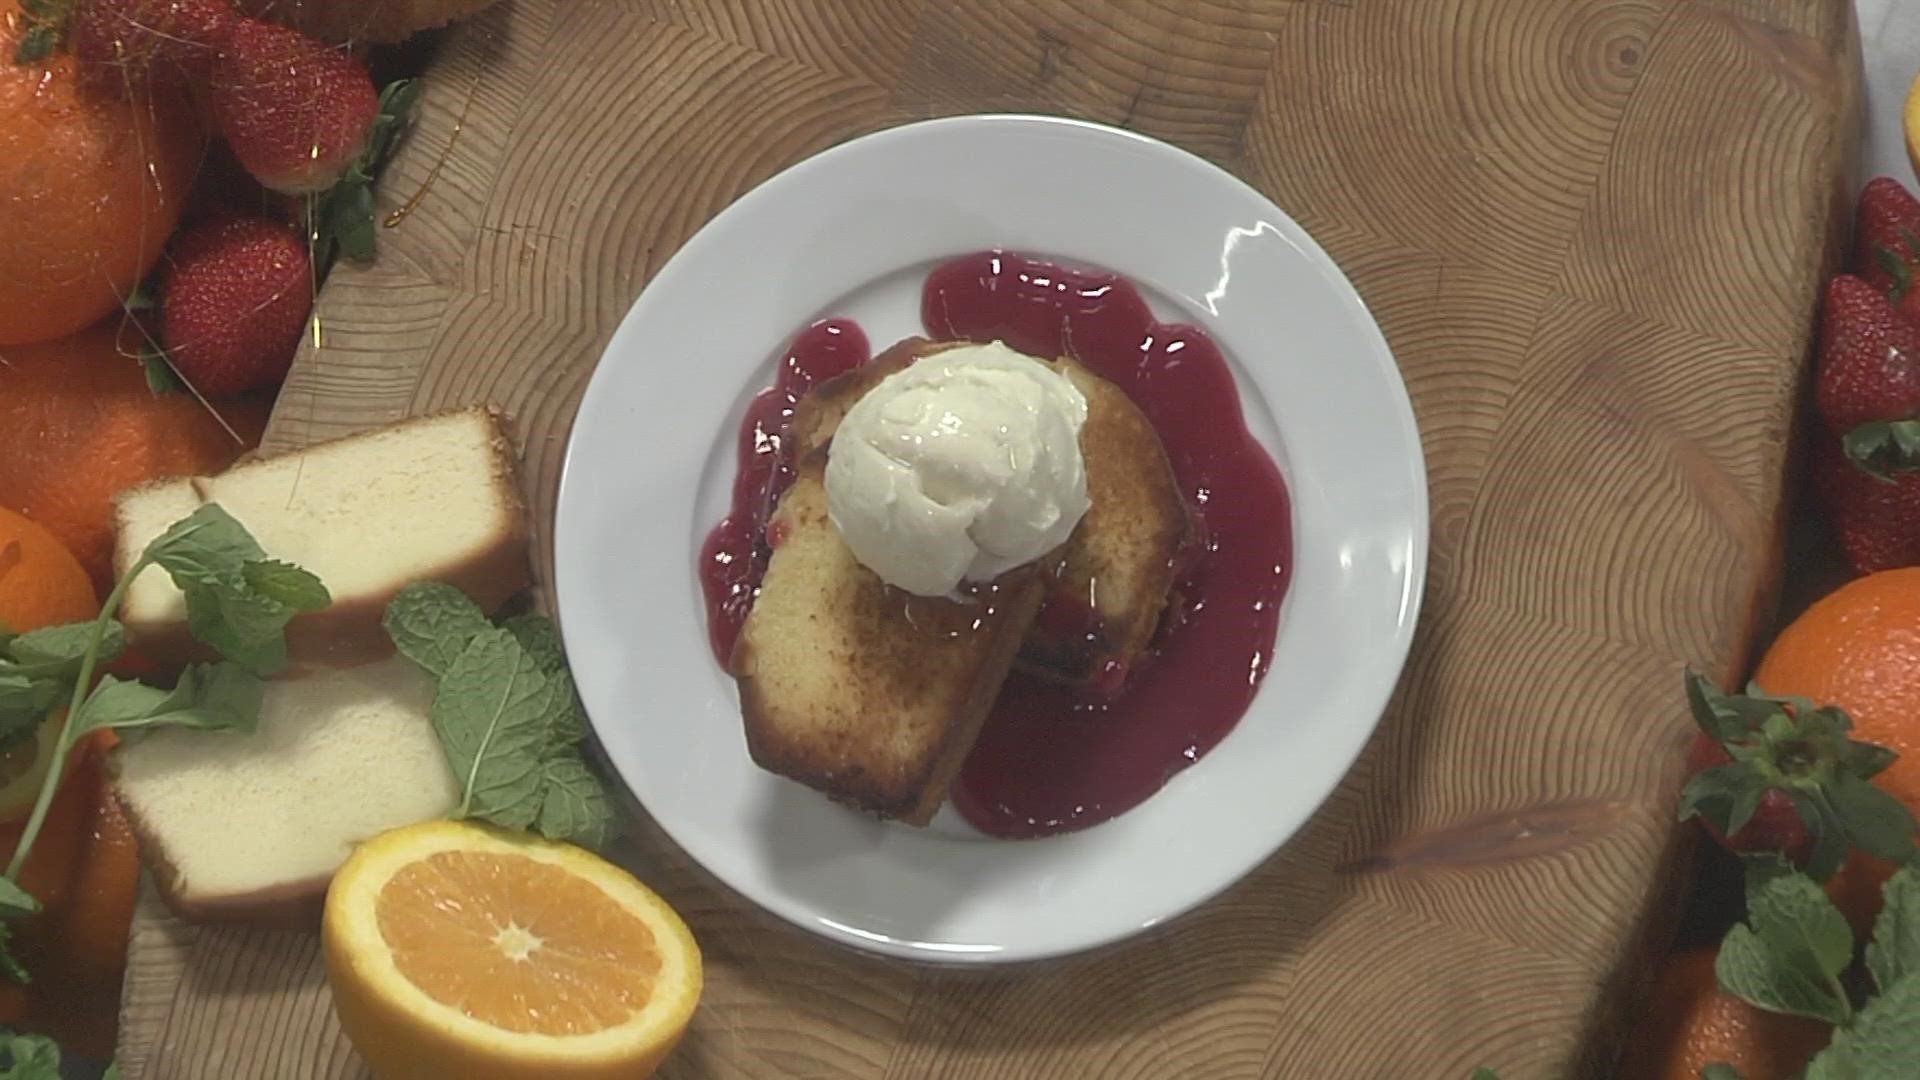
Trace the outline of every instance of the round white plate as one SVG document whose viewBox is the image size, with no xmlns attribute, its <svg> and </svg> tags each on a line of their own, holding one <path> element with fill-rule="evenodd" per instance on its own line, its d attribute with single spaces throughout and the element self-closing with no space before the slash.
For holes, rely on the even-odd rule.
<svg viewBox="0 0 1920 1080">
<path fill-rule="evenodd" d="M 1201 159 L 1146 137 L 1087 123 L 1031 116 L 972 116 L 917 123 L 850 141 L 794 166 L 739 199 L 692 238 L 647 286 L 614 336 L 588 386 L 571 435 L 558 500 L 555 541 L 557 609 L 580 692 L 606 754 L 647 811 L 694 859 L 753 902 L 805 929 L 858 948 L 931 961 L 986 963 L 1036 959 L 1098 946 L 1154 926 L 1203 902 L 1254 868 L 1301 827 L 1350 766 L 1374 727 L 1404 664 L 1420 603 L 1427 550 L 1427 495 L 1420 442 L 1406 392 L 1384 339 L 1339 269 L 1296 223 L 1253 189 Z M 1033 841 L 993 841 L 946 812 L 927 830 L 873 821 L 753 765 L 745 747 L 734 684 L 712 659 L 695 565 L 702 539 L 726 511 L 737 429 L 749 398 L 772 381 L 774 361 L 807 323 L 828 315 L 856 318 L 877 350 L 920 329 L 917 290 L 937 261 L 994 246 L 1117 271 L 1142 288 L 1161 319 L 1194 322 L 1213 335 L 1233 364 L 1249 425 L 1279 462 L 1293 495 L 1295 564 L 1270 671 L 1247 716 L 1213 751 L 1132 812 L 1080 833 Z"/>
</svg>

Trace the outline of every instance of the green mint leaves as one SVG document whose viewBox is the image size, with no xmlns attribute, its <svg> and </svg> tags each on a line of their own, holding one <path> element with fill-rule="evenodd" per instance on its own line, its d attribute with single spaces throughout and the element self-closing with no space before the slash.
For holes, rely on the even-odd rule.
<svg viewBox="0 0 1920 1080">
<path fill-rule="evenodd" d="M 1751 866 L 1747 899 L 1750 922 L 1732 927 L 1723 941 L 1716 961 L 1716 976 L 1724 989 L 1764 1009 L 1840 1024 L 1850 1020 L 1853 1010 L 1841 977 L 1852 959 L 1854 943 L 1850 926 L 1817 883 L 1807 876 L 1779 870 L 1755 872 Z"/>
<path fill-rule="evenodd" d="M 586 734 L 585 718 L 552 622 L 538 616 L 519 616 L 496 628 L 466 595 L 445 584 L 428 582 L 407 586 L 390 602 L 382 622 L 399 651 L 437 681 L 431 719 L 462 793 L 456 817 L 472 817 L 592 848 L 602 847 L 611 838 L 616 817 L 604 785 L 589 765 L 580 745 Z"/>
<path fill-rule="evenodd" d="M 127 575 L 130 580 L 148 562 L 161 566 L 186 596 L 189 631 L 199 640 L 217 649 L 225 658 L 259 675 L 271 675 L 286 665 L 285 627 L 295 615 L 325 609 L 331 596 L 317 578 L 300 568 L 270 559 L 240 523 L 216 504 L 207 504 L 179 522 L 151 544 L 140 561 Z"/>
<path fill-rule="evenodd" d="M 1912 851 L 1916 828 L 1914 817 L 1903 804 L 1869 781 L 1895 759 L 1891 750 L 1849 738 L 1851 723 L 1844 711 L 1796 698 L 1771 698 L 1754 686 L 1744 695 L 1724 695 L 1706 678 L 1689 670 L 1685 690 L 1697 725 L 1728 752 L 1731 762 L 1696 773 L 1684 789 L 1679 811 L 1681 821 L 1699 815 L 1728 837 L 1747 825 L 1769 792 L 1780 792 L 1794 804 L 1812 843 L 1806 871 L 1822 882 L 1839 869 L 1850 847 L 1896 861 Z"/>
<path fill-rule="evenodd" d="M 1844 917 L 1815 882 L 1776 859 L 1750 862 L 1749 923 L 1732 928 L 1722 944 L 1715 972 L 1723 989 L 1761 1008 L 1825 1021 L 1835 1026 L 1831 1041 L 1809 1064 L 1803 1080 L 1907 1080 L 1920 1056 L 1920 866 L 1910 862 L 1894 874 L 1883 889 L 1883 906 L 1864 956 L 1876 992 L 1861 1003 L 1849 995 L 1845 974 L 1854 957 L 1854 943 Z M 1738 1080 L 1738 1073 L 1719 1065 L 1725 1072 L 1701 1074 Z"/>
<path fill-rule="evenodd" d="M 63 706 L 65 710 L 43 784 L 0 884 L 0 920 L 25 918 L 39 911 L 39 904 L 17 881 L 45 821 L 69 753 L 88 733 L 114 728 L 133 738 L 146 730 L 169 726 L 248 732 L 256 727 L 263 691 L 261 679 L 286 663 L 285 628 L 295 615 L 326 608 L 331 598 L 317 577 L 297 567 L 270 559 L 246 529 L 218 505 L 207 504 L 180 520 L 149 544 L 108 595 L 98 616 L 89 622 L 0 635 L 0 749 L 34 736 Z M 189 631 L 224 657 L 220 662 L 189 665 L 170 690 L 96 673 L 101 665 L 120 657 L 127 647 L 125 629 L 113 618 L 134 578 L 157 564 L 186 595 Z M 0 973 L 24 983 L 29 974 L 5 951 L 12 927 L 0 921 Z M 17 1039 L 1 1047 L 22 1061 Z M 0 1069 L 0 1078 L 41 1074 Z"/>
<path fill-rule="evenodd" d="M 0 1066 L 0 1080 L 62 1080 L 62 1056 L 56 1044 L 46 1036 L 0 1031 L 0 1054 L 4 1054 L 5 1064 Z"/>
<path fill-rule="evenodd" d="M 372 185 L 391 155 L 396 141 L 410 123 L 423 85 L 418 80 L 400 79 L 387 84 L 380 92 L 378 113 L 369 130 L 365 147 L 332 188 L 316 197 L 308 208 L 309 232 L 314 248 L 313 262 L 323 276 L 337 254 L 359 263 L 373 260 L 376 248 L 376 208 Z"/>
</svg>

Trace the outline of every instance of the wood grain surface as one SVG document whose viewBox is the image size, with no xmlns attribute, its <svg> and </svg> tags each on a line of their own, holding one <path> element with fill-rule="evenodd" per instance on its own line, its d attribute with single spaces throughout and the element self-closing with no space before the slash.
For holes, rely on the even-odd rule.
<svg viewBox="0 0 1920 1080">
<path fill-rule="evenodd" d="M 665 1072 L 678 1078 L 1464 1077 L 1484 1063 L 1513 1080 L 1605 1075 L 1649 961 L 1669 933 L 1687 845 L 1670 819 L 1686 725 L 1679 692 L 1683 663 L 1734 676 L 1775 600 L 1792 430 L 1818 276 L 1833 254 L 1858 127 L 1858 59 L 1848 0 L 510 0 L 452 33 L 431 69 L 423 116 L 382 189 L 383 208 L 417 205 L 382 237 L 379 264 L 335 273 L 319 305 L 323 342 L 303 352 L 282 396 L 269 443 L 289 447 L 459 402 L 496 401 L 518 418 L 530 497 L 545 531 L 572 412 L 604 342 L 650 275 L 711 215 L 782 167 L 854 135 L 934 114 L 1025 109 L 1120 123 L 1201 153 L 1260 187 L 1307 227 L 1350 274 L 1386 332 L 1412 392 L 1430 462 L 1434 548 L 1423 624 L 1401 689 L 1360 765 L 1304 832 L 1228 894 L 1151 935 L 1091 956 L 995 974 L 932 972 L 856 956 L 775 924 L 711 881 L 646 825 L 624 859 L 687 914 L 709 955 L 709 984 L 696 1026 Z M 363 1076 L 332 1020 L 313 936 L 184 927 L 148 897 L 139 914 L 123 1010 L 122 1068 L 143 1080 Z"/>
</svg>

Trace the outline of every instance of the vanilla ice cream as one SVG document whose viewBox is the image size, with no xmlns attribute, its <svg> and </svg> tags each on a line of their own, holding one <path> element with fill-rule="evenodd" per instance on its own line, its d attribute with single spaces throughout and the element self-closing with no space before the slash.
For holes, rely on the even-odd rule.
<svg viewBox="0 0 1920 1080">
<path fill-rule="evenodd" d="M 1090 506 L 1078 436 L 1088 414 L 1087 400 L 1071 380 L 1042 362 L 997 343 L 954 347 L 925 357 L 884 379 L 848 410 L 831 443 L 825 477 L 830 517 L 858 560 L 891 585 L 925 597 L 950 595 L 963 581 L 985 581 L 1039 557 L 1065 541 Z"/>
</svg>

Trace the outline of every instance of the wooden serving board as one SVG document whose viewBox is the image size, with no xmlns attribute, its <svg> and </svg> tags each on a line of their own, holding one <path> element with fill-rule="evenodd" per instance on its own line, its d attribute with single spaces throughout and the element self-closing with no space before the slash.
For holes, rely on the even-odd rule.
<svg viewBox="0 0 1920 1080">
<path fill-rule="evenodd" d="M 1205 155 L 1272 195 L 1340 261 L 1383 326 L 1411 388 L 1430 461 L 1434 546 L 1422 628 L 1400 692 L 1361 763 L 1304 832 L 1244 882 L 1187 918 L 1100 954 L 1009 972 L 944 974 L 853 955 L 777 924 L 710 880 L 646 825 L 626 860 L 691 919 L 711 965 L 702 1012 L 666 1074 L 686 1078 L 1464 1077 L 1482 1063 L 1513 1079 L 1605 1075 L 1649 963 L 1669 935 L 1689 843 L 1672 816 L 1683 740 L 1682 664 L 1734 677 L 1776 596 L 1792 428 L 1819 278 L 1840 239 L 1861 98 L 1851 4 L 1843 0 L 510 0 L 452 33 L 432 66 L 422 119 L 381 191 L 384 209 L 413 208 L 382 236 L 377 266 L 336 272 L 319 304 L 323 343 L 303 352 L 280 400 L 269 443 L 284 448 L 462 402 L 496 401 L 517 417 L 532 503 L 545 531 L 572 412 L 603 345 L 650 275 L 712 214 L 783 167 L 851 136 L 930 115 L 1007 109 L 1063 113 L 1129 126 Z M 332 1018 L 313 936 L 184 927 L 148 898 L 139 913 L 123 1010 L 122 1067 L 144 1080 L 363 1076 Z"/>
</svg>

